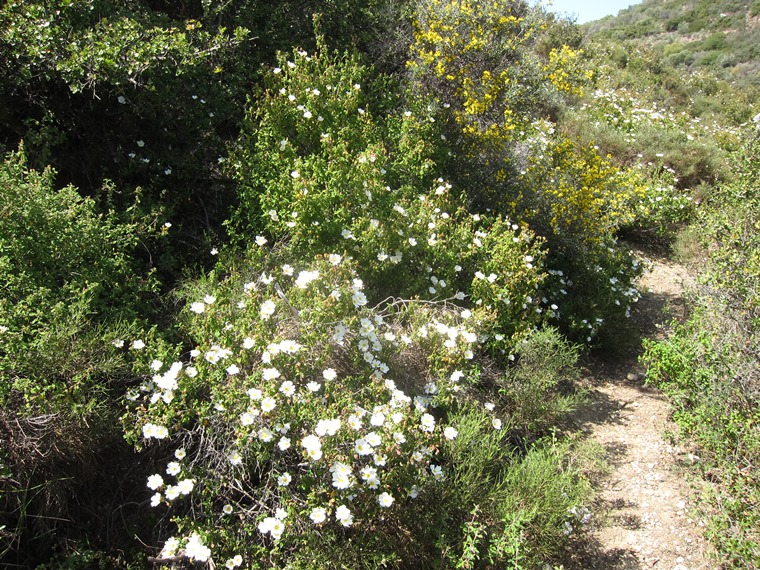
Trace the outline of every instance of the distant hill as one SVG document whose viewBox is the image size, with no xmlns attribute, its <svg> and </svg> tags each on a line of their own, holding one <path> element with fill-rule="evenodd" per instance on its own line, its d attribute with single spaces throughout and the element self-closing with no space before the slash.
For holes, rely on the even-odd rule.
<svg viewBox="0 0 760 570">
<path fill-rule="evenodd" d="M 617 40 L 635 40 L 662 51 L 665 61 L 675 67 L 692 70 L 709 69 L 714 71 L 725 80 L 760 85 L 760 0 L 645 0 L 644 2 L 621 11 L 617 16 L 611 16 L 586 24 L 583 28 L 592 35 Z"/>
</svg>

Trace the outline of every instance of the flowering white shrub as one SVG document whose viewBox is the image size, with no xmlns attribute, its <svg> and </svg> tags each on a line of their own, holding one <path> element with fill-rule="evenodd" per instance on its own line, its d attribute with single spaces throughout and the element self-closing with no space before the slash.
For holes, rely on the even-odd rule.
<svg viewBox="0 0 760 570">
<path fill-rule="evenodd" d="M 180 534 L 166 544 L 193 560 L 248 558 L 258 549 L 285 548 L 326 526 L 371 526 L 377 517 L 392 518 L 396 509 L 408 509 L 420 490 L 446 479 L 445 447 L 459 436 L 457 427 L 446 423 L 446 409 L 466 396 L 468 383 L 478 379 L 472 359 L 484 338 L 475 333 L 494 318 L 486 308 L 463 311 L 447 299 L 436 303 L 392 300 L 374 307 L 356 299 L 364 285 L 351 258 L 322 255 L 306 266 L 293 264 L 298 271 L 285 273 L 275 251 L 253 250 L 244 270 L 251 280 L 229 279 L 214 287 L 215 301 L 199 313 L 192 298 L 187 307 L 188 328 L 197 344 L 168 364 L 154 358 L 147 368 L 154 374 L 141 387 L 143 395 L 135 399 L 136 434 L 145 446 L 156 438 L 177 449 L 163 471 L 147 478 L 146 496 L 152 491 L 151 505 L 174 513 Z M 501 419 L 493 416 L 495 428 Z"/>
</svg>

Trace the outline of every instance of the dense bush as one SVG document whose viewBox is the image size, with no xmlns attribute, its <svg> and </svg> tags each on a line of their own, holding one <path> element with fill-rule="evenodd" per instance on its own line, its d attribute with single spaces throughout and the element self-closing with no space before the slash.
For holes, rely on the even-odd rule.
<svg viewBox="0 0 760 570">
<path fill-rule="evenodd" d="M 569 494 L 565 483 L 583 474 L 577 468 L 560 468 L 563 451 L 536 446 L 524 459 L 509 441 L 517 429 L 531 433 L 550 424 L 571 400 L 557 388 L 575 362 L 575 353 L 549 330 L 527 339 L 513 374 L 495 383 L 504 386 L 504 401 L 480 374 L 477 357 L 494 313 L 483 306 L 464 311 L 450 301 L 418 301 L 391 298 L 374 306 L 368 303 L 355 259 L 327 252 L 304 264 L 285 246 L 261 244 L 222 281 L 213 276 L 189 287 L 186 325 L 194 347 L 148 351 L 141 365 L 147 379 L 133 395 L 137 421 L 128 433 L 140 447 L 155 439 L 167 463 L 147 480 L 156 509 L 168 509 L 174 527 L 161 552 L 163 558 L 180 555 L 196 560 L 244 560 L 248 566 L 321 567 L 328 558 L 356 568 L 384 564 L 394 567 L 427 566 L 442 556 L 455 567 L 457 558 L 513 565 L 520 559 L 547 560 L 557 554 L 588 495 L 583 485 L 574 484 Z M 542 392 L 541 408 L 522 401 L 521 395 Z M 532 489 L 532 471 L 553 483 Z M 529 509 L 514 509 L 522 493 L 531 497 Z"/>
<path fill-rule="evenodd" d="M 258 228 L 269 237 L 287 240 L 294 253 L 309 256 L 326 251 L 348 253 L 358 261 L 360 276 L 366 280 L 370 299 L 377 302 L 388 294 L 437 300 L 455 295 L 466 296 L 498 312 L 498 332 L 508 339 L 529 329 L 539 319 L 537 291 L 542 280 L 540 242 L 525 224 L 516 224 L 492 214 L 470 215 L 464 208 L 463 193 L 435 175 L 435 149 L 430 141 L 435 132 L 424 109 L 406 110 L 384 100 L 372 102 L 372 85 L 363 84 L 368 72 L 353 59 L 334 59 L 322 52 L 312 55 L 296 51 L 290 59 L 284 59 L 271 76 L 273 83 L 261 107 L 246 126 L 251 135 L 240 140 L 233 165 L 242 182 L 241 206 L 231 228 L 241 239 Z M 388 106 L 382 117 L 374 115 Z"/>
<path fill-rule="evenodd" d="M 19 564 L 31 563 L 35 547 L 44 550 L 56 535 L 66 536 L 61 524 L 71 517 L 74 526 L 89 518 L 83 488 L 98 478 L 97 469 L 103 462 L 105 448 L 125 451 L 118 428 L 119 399 L 130 370 L 121 358 L 104 347 L 103 337 L 127 330 L 137 330 L 153 299 L 153 279 L 133 261 L 138 240 L 148 235 L 148 229 L 136 223 L 121 222 L 113 215 L 96 215 L 92 200 L 82 199 L 71 186 L 55 192 L 51 169 L 41 173 L 27 168 L 23 152 L 11 154 L 0 167 L 0 368 L 0 453 L 2 500 L 3 552 L 20 549 Z"/>
</svg>

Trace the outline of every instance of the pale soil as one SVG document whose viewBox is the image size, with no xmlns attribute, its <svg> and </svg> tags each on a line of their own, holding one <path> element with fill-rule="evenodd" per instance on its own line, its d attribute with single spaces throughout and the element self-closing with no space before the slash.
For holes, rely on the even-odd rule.
<svg viewBox="0 0 760 570">
<path fill-rule="evenodd" d="M 564 567 L 573 569 L 604 570 L 642 569 L 691 570 L 714 568 L 718 565 L 701 533 L 703 525 L 693 510 L 693 493 L 684 474 L 684 465 L 696 458 L 687 451 L 671 445 L 665 438 L 666 432 L 676 430 L 669 418 L 668 400 L 654 388 L 644 385 L 644 368 L 637 360 L 641 337 L 663 337 L 665 324 L 671 319 L 683 317 L 682 293 L 684 283 L 691 283 L 691 277 L 683 267 L 663 259 L 649 257 L 648 270 L 639 283 L 644 294 L 632 319 L 632 349 L 606 363 L 594 362 L 588 365 L 588 380 L 591 386 L 591 400 L 573 415 L 573 425 L 605 448 L 611 471 L 598 482 L 600 496 L 594 509 L 589 542 L 573 562 Z"/>
</svg>

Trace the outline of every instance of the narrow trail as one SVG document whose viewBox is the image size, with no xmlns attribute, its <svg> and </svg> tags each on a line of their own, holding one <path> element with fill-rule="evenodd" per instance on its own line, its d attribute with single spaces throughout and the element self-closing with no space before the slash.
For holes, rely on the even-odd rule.
<svg viewBox="0 0 760 570">
<path fill-rule="evenodd" d="M 598 482 L 600 495 L 594 514 L 594 521 L 588 546 L 567 568 L 574 570 L 626 570 L 654 568 L 658 570 L 701 570 L 716 567 L 710 548 L 702 536 L 701 522 L 695 518 L 688 484 L 678 469 L 689 462 L 693 455 L 666 442 L 664 432 L 675 429 L 669 418 L 669 402 L 657 389 L 644 385 L 644 368 L 637 360 L 639 349 L 612 363 L 594 363 L 589 366 L 591 396 L 588 403 L 576 412 L 572 419 L 576 427 L 606 449 L 611 471 Z M 643 296 L 634 315 L 631 336 L 657 338 L 665 334 L 663 323 L 683 316 L 682 291 L 692 280 L 685 268 L 663 258 L 646 258 L 648 270 L 639 283 Z"/>
</svg>

